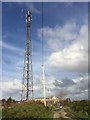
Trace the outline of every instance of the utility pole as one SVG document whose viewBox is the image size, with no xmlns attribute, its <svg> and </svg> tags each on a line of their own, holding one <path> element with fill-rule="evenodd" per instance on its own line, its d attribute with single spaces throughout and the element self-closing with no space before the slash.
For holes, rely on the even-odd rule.
<svg viewBox="0 0 90 120">
<path fill-rule="evenodd" d="M 46 106 L 46 88 L 45 77 L 44 64 L 44 43 L 43 36 L 44 38 L 43 33 L 44 35 L 43 31 L 44 33 L 43 28 L 43 1 L 42 4 L 42 76 L 43 88 L 43 92 L 44 102 L 45 108 Z"/>
<path fill-rule="evenodd" d="M 24 59 L 24 64 L 23 73 L 22 88 L 22 99 L 21 97 L 22 101 L 24 100 L 28 100 L 26 101 L 34 99 L 33 98 L 33 80 L 32 65 L 32 50 L 31 45 L 30 30 L 32 18 L 32 14 L 31 11 L 28 10 L 26 14 L 26 25 L 27 33 L 26 37 L 27 35 L 26 42 L 25 52 Z"/>
<path fill-rule="evenodd" d="M 44 71 L 44 65 L 42 63 L 42 74 L 43 86 L 43 90 L 44 100 L 44 104 L 46 108 L 46 89 L 45 84 L 46 86 L 45 82 L 45 78 Z"/>
</svg>

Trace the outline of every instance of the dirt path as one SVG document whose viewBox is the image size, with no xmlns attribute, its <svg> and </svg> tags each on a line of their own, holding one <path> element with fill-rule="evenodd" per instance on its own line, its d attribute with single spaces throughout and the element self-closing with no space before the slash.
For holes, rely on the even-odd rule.
<svg viewBox="0 0 90 120">
<path fill-rule="evenodd" d="M 64 108 L 54 111 L 54 118 L 53 116 L 54 120 L 55 120 L 56 117 L 56 119 L 59 118 L 58 120 L 64 120 L 62 119 L 69 120 L 77 120 L 68 110 L 67 108 Z"/>
</svg>

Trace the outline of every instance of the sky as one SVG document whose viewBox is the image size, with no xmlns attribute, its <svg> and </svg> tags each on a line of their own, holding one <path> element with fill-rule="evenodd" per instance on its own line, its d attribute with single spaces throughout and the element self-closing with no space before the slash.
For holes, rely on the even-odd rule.
<svg viewBox="0 0 90 120">
<path fill-rule="evenodd" d="M 89 0 L 0 0 L 3 2 L 89 2 Z"/>
<path fill-rule="evenodd" d="M 29 2 L 13 2 L 15 3 L 10 2 L 2 3 L 2 43 L 0 40 L 0 45 L 2 48 L 2 83 L 2 96 L 0 96 L 0 98 L 7 98 L 10 96 L 15 99 L 20 100 L 21 94 L 21 86 L 23 74 L 24 58 L 24 54 L 26 38 L 26 28 L 25 17 L 26 11 L 30 9 L 32 12 L 32 21 L 30 31 L 32 43 L 32 58 L 33 72 L 34 92 L 35 98 L 42 97 L 43 97 L 42 74 L 42 39 L 44 43 L 44 62 L 45 70 L 46 92 L 46 96 L 56 96 L 62 91 L 66 93 L 65 97 L 69 97 L 73 100 L 80 99 L 88 99 L 88 79 L 90 78 L 88 75 L 88 4 L 87 2 L 83 3 L 65 2 L 57 3 L 59 2 L 53 3 L 54 2 L 48 3 L 50 2 L 43 3 L 43 19 L 42 18 L 42 3 L 40 2 L 31 3 Z M 42 30 L 43 32 L 43 39 L 42 36 Z M 42 26 L 42 21 L 43 21 L 43 25 Z"/>
</svg>

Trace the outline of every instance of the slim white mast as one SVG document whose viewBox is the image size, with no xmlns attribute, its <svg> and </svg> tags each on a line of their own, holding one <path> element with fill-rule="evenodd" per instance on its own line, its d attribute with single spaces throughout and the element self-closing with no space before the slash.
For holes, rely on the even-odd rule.
<svg viewBox="0 0 90 120">
<path fill-rule="evenodd" d="M 46 83 L 45 85 L 45 79 L 44 66 L 44 46 L 43 33 L 43 1 L 42 3 L 42 75 L 43 87 L 43 92 L 44 102 L 45 108 L 46 106 L 46 85 L 45 87 Z"/>
<path fill-rule="evenodd" d="M 44 67 L 43 63 L 42 65 L 42 76 L 43 84 L 43 88 L 44 100 L 44 104 L 46 108 L 46 91 L 45 80 Z"/>
</svg>

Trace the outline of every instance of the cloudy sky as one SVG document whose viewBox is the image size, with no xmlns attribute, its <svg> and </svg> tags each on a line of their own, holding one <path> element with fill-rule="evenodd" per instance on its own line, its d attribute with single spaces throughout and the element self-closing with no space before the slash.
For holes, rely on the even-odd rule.
<svg viewBox="0 0 90 120">
<path fill-rule="evenodd" d="M 89 0 L 0 0 L 0 1 L 7 2 L 89 2 Z"/>
<path fill-rule="evenodd" d="M 42 3 L 38 2 L 32 3 L 26 3 L 20 2 L 16 3 L 12 3 L 8 2 L 10 3 L 2 3 L 2 42 L 0 42 L 0 46 L 2 46 L 2 52 L 3 54 L 2 59 L 2 63 L 3 67 L 2 72 L 3 79 L 2 80 L 2 98 L 6 98 L 10 96 L 18 100 L 20 99 L 21 95 L 21 85 L 23 74 L 24 54 L 26 35 L 26 30 L 25 15 L 27 10 L 30 9 L 32 12 L 32 23 L 31 28 L 32 50 L 33 70 L 34 92 L 35 98 L 39 97 L 43 97 L 43 94 L 42 89 L 43 91 L 42 82 L 42 38 L 44 42 L 44 60 L 45 70 L 46 90 L 47 96 L 53 95 L 57 95 L 58 93 L 63 91 L 67 93 L 66 97 L 70 97 L 72 99 L 87 99 L 88 97 L 88 41 L 88 3 L 72 3 L 68 2 L 62 3 L 43 3 L 43 20 L 42 17 Z M 43 32 L 43 39 L 42 36 L 42 30 Z M 42 20 L 43 22 L 43 28 L 42 25 Z"/>
</svg>

